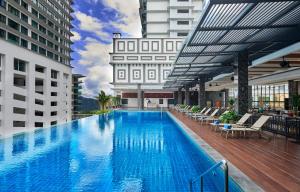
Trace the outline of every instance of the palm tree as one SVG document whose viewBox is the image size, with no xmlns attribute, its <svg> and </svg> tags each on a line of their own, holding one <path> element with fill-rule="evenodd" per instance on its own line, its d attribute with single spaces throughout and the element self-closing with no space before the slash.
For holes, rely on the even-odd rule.
<svg viewBox="0 0 300 192">
<path fill-rule="evenodd" d="M 99 106 L 101 110 L 105 110 L 106 108 L 107 103 L 110 101 L 110 96 L 105 94 L 105 92 L 103 91 L 101 91 L 96 98 L 98 100 Z"/>
</svg>

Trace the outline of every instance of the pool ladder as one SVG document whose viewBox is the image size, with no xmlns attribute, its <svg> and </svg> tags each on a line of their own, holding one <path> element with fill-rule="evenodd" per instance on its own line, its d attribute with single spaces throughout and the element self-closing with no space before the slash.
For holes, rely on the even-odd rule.
<svg viewBox="0 0 300 192">
<path fill-rule="evenodd" d="M 190 181 L 190 187 L 189 185 L 190 191 L 191 192 L 193 192 L 193 184 L 197 181 L 199 180 L 200 184 L 200 191 L 203 192 L 204 190 L 204 176 L 211 172 L 215 170 L 219 167 L 223 166 L 224 174 L 224 192 L 229 192 L 229 186 L 228 169 L 228 165 L 226 160 L 223 160 L 218 163 L 217 163 L 211 167 L 199 176 L 198 176 Z"/>
</svg>

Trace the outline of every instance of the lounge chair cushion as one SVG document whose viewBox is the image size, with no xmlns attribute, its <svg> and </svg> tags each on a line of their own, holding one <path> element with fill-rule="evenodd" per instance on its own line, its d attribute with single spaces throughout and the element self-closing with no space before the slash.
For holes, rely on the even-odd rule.
<svg viewBox="0 0 300 192">
<path fill-rule="evenodd" d="M 225 124 L 224 127 L 226 129 L 231 129 L 232 127 L 233 126 L 229 124 Z"/>
<path fill-rule="evenodd" d="M 214 120 L 213 123 L 215 125 L 219 125 L 220 124 L 220 120 Z"/>
</svg>

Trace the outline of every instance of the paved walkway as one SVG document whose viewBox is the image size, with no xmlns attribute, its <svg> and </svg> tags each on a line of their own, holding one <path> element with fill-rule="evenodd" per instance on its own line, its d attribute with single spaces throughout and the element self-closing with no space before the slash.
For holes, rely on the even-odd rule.
<svg viewBox="0 0 300 192">
<path fill-rule="evenodd" d="M 197 122 L 180 113 L 175 111 L 170 112 L 177 117 L 181 121 L 221 154 L 228 160 L 248 176 L 261 187 L 266 191 L 279 192 L 291 191 L 298 192 L 300 191 L 300 144 L 296 144 L 279 137 L 274 138 L 270 136 L 266 139 L 260 139 L 256 137 L 248 138 L 230 138 L 227 140 L 218 133 L 211 130 L 209 126 L 203 125 L 202 126 Z"/>
</svg>

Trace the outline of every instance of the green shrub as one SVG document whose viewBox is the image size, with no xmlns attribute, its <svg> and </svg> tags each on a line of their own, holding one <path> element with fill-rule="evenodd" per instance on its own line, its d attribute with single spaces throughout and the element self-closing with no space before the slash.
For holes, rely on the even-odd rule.
<svg viewBox="0 0 300 192">
<path fill-rule="evenodd" d="M 200 111 L 200 107 L 198 106 L 193 106 L 191 110 L 192 113 L 195 113 Z"/>
<path fill-rule="evenodd" d="M 229 123 L 230 121 L 234 121 L 234 122 L 238 120 L 239 117 L 235 111 L 230 111 L 226 113 L 221 115 L 219 119 L 222 123 Z"/>
<path fill-rule="evenodd" d="M 91 111 L 81 112 L 81 114 L 87 114 L 94 115 L 98 115 L 110 112 L 110 110 L 94 110 L 96 111 Z"/>
</svg>

